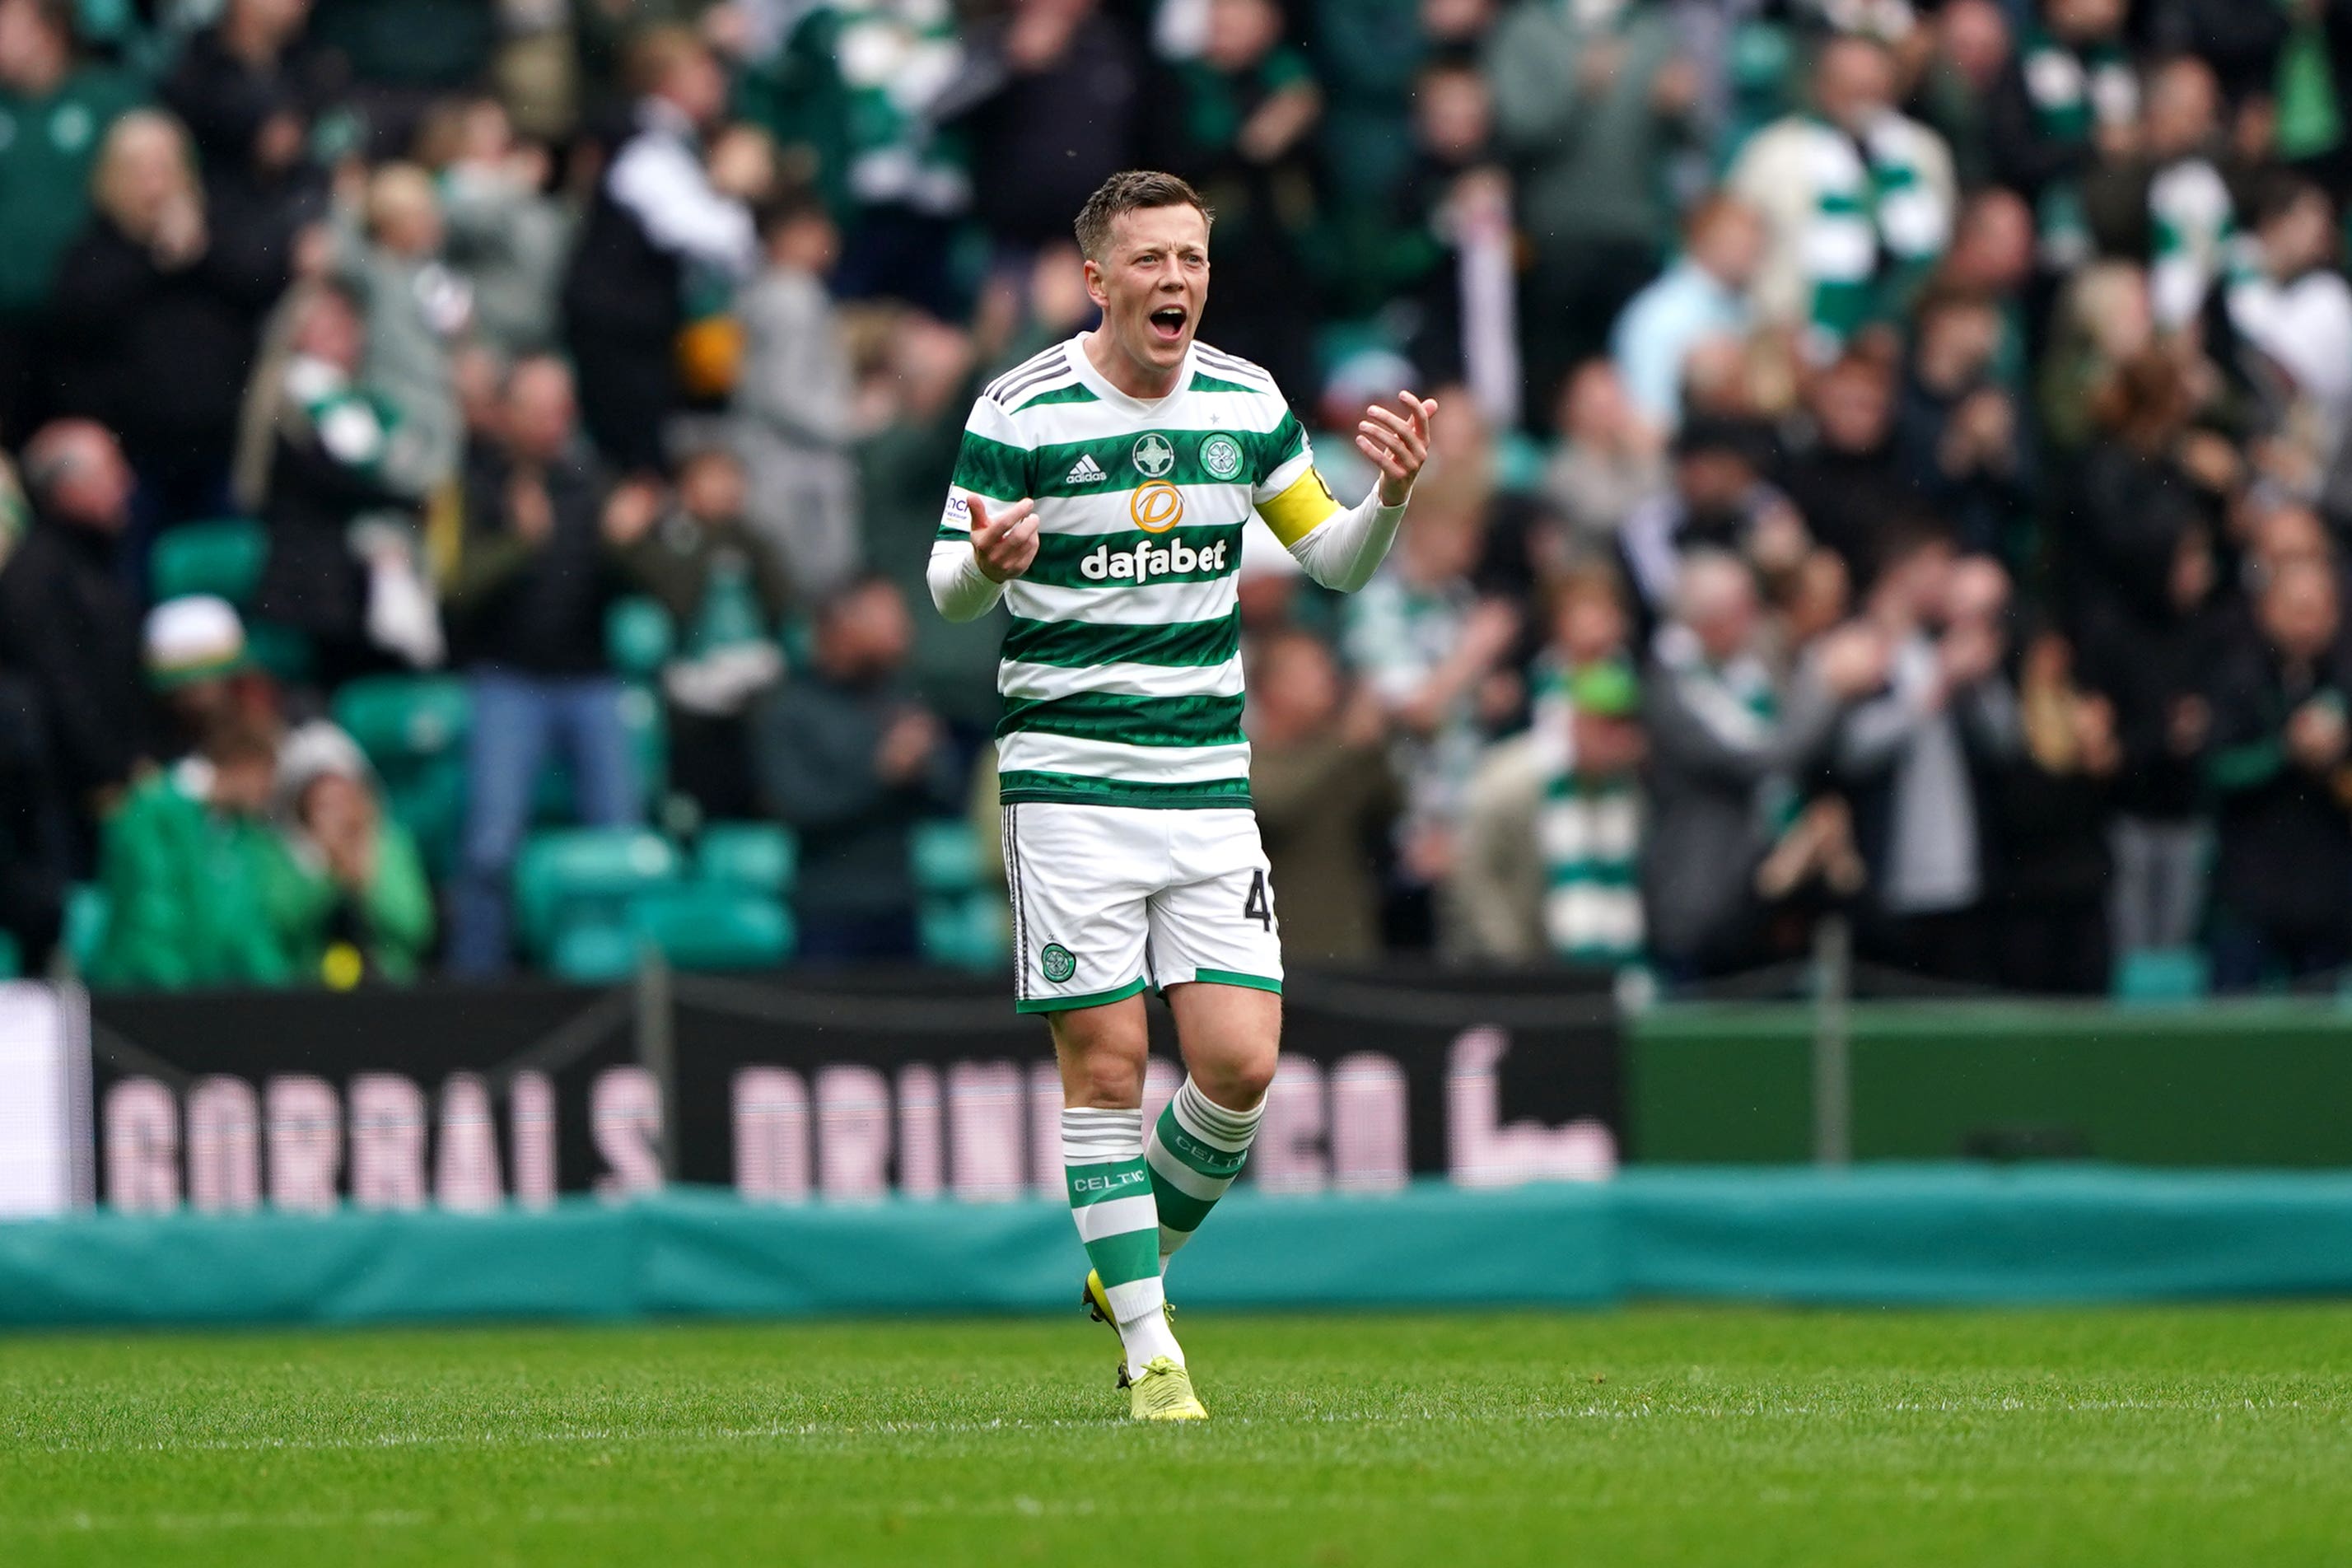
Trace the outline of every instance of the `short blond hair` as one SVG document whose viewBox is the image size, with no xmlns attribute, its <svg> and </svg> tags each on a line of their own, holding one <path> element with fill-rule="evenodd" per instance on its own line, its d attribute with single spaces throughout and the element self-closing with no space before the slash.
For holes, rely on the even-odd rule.
<svg viewBox="0 0 2352 1568">
<path fill-rule="evenodd" d="M 1123 171 L 1110 176 L 1090 196 L 1078 214 L 1074 227 L 1084 258 L 1099 264 L 1105 260 L 1116 219 L 1129 212 L 1177 205 L 1190 205 L 1202 214 L 1205 225 L 1213 225 L 1214 213 L 1188 182 L 1174 174 L 1155 171 Z"/>
</svg>

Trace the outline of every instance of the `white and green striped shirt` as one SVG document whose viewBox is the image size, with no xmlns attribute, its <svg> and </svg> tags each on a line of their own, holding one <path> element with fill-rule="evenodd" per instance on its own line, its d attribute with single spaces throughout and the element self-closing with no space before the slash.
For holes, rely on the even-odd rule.
<svg viewBox="0 0 2352 1568">
<path fill-rule="evenodd" d="M 933 553 L 969 556 L 970 498 L 993 508 L 1035 500 L 1040 549 L 1027 574 L 1003 585 L 1010 616 L 998 683 L 1006 707 L 997 730 L 1003 800 L 1168 807 L 1247 806 L 1249 748 L 1241 728 L 1244 697 L 1236 585 L 1244 527 L 1255 507 L 1288 547 L 1341 510 L 1315 473 L 1307 436 L 1269 376 L 1256 366 L 1197 342 L 1188 351 L 1174 393 L 1149 404 L 1126 395 L 1099 375 L 1075 338 L 1008 372 L 987 388 L 970 417 Z"/>
</svg>

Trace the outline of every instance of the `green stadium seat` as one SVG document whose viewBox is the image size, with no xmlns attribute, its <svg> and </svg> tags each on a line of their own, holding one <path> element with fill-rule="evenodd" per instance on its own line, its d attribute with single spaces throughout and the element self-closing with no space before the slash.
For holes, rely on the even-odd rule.
<svg viewBox="0 0 2352 1568">
<path fill-rule="evenodd" d="M 22 952 L 14 936 L 0 931 L 0 981 L 15 980 L 23 974 Z"/>
<path fill-rule="evenodd" d="M 294 683 L 308 680 L 314 666 L 314 649 L 308 635 L 298 628 L 271 621 L 249 621 L 247 625 L 247 647 L 257 664 L 282 682 Z"/>
<path fill-rule="evenodd" d="M 974 892 L 954 898 L 926 898 L 920 911 L 920 938 L 925 959 L 939 964 L 971 970 L 991 970 L 1002 967 L 1010 956 L 1008 923 L 1002 900 L 991 893 Z"/>
<path fill-rule="evenodd" d="M 636 897 L 675 885 L 680 879 L 680 857 L 669 841 L 644 827 L 556 829 L 534 833 L 518 858 L 514 884 L 516 914 L 524 942 L 533 951 L 553 958 L 559 936 L 581 927 L 602 925 L 625 931 L 628 907 Z"/>
<path fill-rule="evenodd" d="M 439 881 L 456 871 L 463 834 L 467 795 L 466 766 L 462 755 L 452 754 L 405 765 L 396 773 L 383 773 L 383 792 L 386 807 L 415 839 L 429 877 Z"/>
<path fill-rule="evenodd" d="M 777 824 L 749 822 L 719 822 L 705 826 L 698 839 L 695 857 L 695 876 L 703 882 L 764 892 L 779 898 L 788 894 L 794 884 L 798 847 L 792 831 Z"/>
<path fill-rule="evenodd" d="M 387 808 L 415 839 L 429 875 L 443 879 L 455 868 L 463 827 L 466 796 L 465 745 L 471 723 L 471 696 L 464 681 L 452 676 L 366 676 L 348 683 L 334 695 L 332 716 L 367 754 L 382 779 Z"/>
<path fill-rule="evenodd" d="M 657 947 L 673 965 L 688 970 L 734 970 L 776 968 L 787 962 L 793 951 L 795 933 L 791 915 L 773 894 L 704 882 L 691 882 L 635 898 L 629 910 L 630 928 L 643 940 Z"/>
<path fill-rule="evenodd" d="M 381 771 L 387 773 L 422 761 L 461 754 L 471 720 L 471 698 L 464 680 L 456 677 L 384 675 L 351 680 L 334 694 L 332 716 Z"/>
<path fill-rule="evenodd" d="M 606 657 L 614 670 L 626 679 L 652 679 L 675 651 L 676 629 L 672 617 L 658 602 L 647 596 L 632 596 L 616 600 L 608 610 L 605 622 Z"/>
<path fill-rule="evenodd" d="M 2137 951 L 2125 954 L 2116 966 L 2112 987 L 2115 999 L 2122 1004 L 2147 1005 L 2179 1005 L 2195 1002 L 2206 996 L 2210 978 L 2205 954 L 2194 949 Z"/>
<path fill-rule="evenodd" d="M 76 973 L 86 973 L 104 941 L 110 908 L 105 889 L 95 883 L 76 883 L 68 889 L 65 906 L 62 940 Z"/>
<path fill-rule="evenodd" d="M 926 895 L 961 895 L 981 887 L 981 856 L 978 837 L 969 824 L 957 820 L 940 820 L 918 824 L 910 841 L 911 868 L 917 886 Z"/>
<path fill-rule="evenodd" d="M 268 535 L 263 523 L 247 519 L 223 519 L 184 523 L 159 534 L 151 549 L 149 567 L 151 595 L 157 602 L 191 595 L 215 595 L 242 608 L 249 606 L 268 557 Z"/>
<path fill-rule="evenodd" d="M 643 797 L 649 805 L 658 801 L 667 784 L 667 736 L 662 704 L 652 687 L 634 682 L 625 685 L 619 700 L 622 721 L 637 769 Z"/>
<path fill-rule="evenodd" d="M 586 921 L 558 932 L 547 958 L 547 968 L 560 978 L 578 984 L 602 984 L 625 979 L 635 973 L 640 958 L 641 940 L 628 926 Z"/>
</svg>

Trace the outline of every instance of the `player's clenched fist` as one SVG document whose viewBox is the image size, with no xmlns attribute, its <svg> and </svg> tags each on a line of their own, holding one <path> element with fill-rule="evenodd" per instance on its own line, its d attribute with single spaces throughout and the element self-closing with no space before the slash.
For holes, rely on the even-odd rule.
<svg viewBox="0 0 2352 1568">
<path fill-rule="evenodd" d="M 1001 583 L 1024 575 L 1034 561 L 1038 551 L 1038 529 L 1034 500 L 1024 499 L 1007 507 L 992 518 L 982 499 L 971 497 L 967 499 L 971 516 L 971 541 L 980 571 L 992 581 Z"/>
</svg>

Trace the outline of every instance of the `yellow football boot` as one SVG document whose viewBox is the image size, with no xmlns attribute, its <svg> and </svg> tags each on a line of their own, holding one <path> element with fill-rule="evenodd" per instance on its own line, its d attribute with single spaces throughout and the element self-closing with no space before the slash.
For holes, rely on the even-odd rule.
<svg viewBox="0 0 2352 1568">
<path fill-rule="evenodd" d="M 1137 1421 L 1160 1422 L 1207 1420 L 1208 1412 L 1196 1395 L 1187 1369 L 1164 1356 L 1155 1358 L 1146 1364 L 1141 1377 L 1131 1384 L 1131 1417 Z"/>
</svg>

